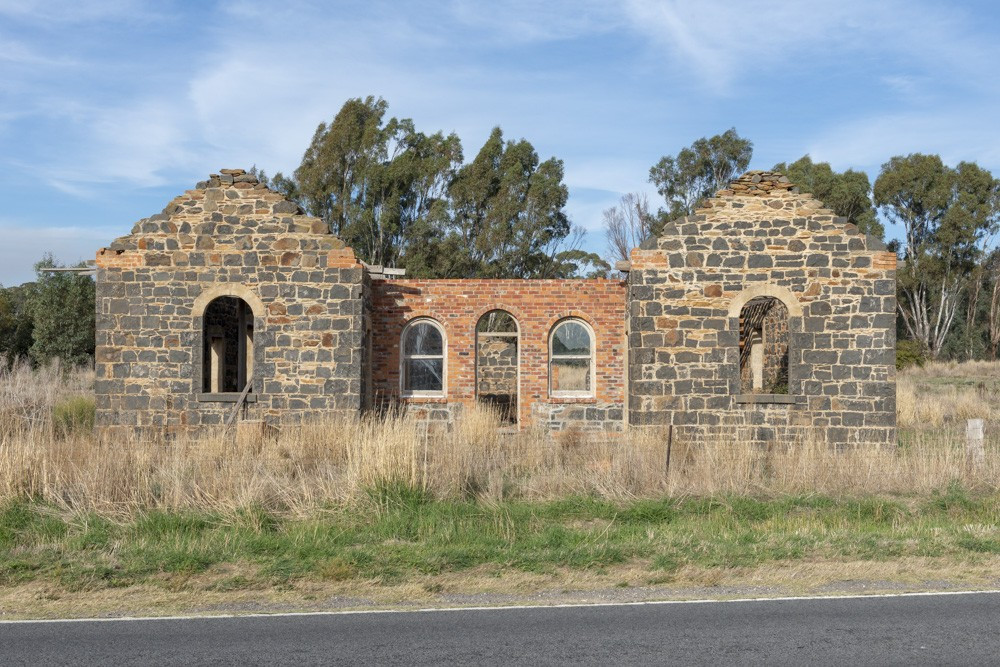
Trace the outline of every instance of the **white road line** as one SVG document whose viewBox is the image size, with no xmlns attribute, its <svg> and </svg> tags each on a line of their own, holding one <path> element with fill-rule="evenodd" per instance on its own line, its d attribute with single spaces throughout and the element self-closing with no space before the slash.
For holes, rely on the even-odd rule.
<svg viewBox="0 0 1000 667">
<path fill-rule="evenodd" d="M 973 595 L 1000 594 L 1000 589 L 983 590 L 836 595 L 768 597 L 720 599 L 660 600 L 625 602 L 591 602 L 527 605 L 468 606 L 408 609 L 336 610 L 324 611 L 233 614 L 218 614 L 130 617 L 0 620 L 0 624 L 86 623 L 239 619 L 380 614 L 394 614 L 479 611 L 488 612 L 518 610 L 536 610 L 599 607 L 624 607 L 669 605 L 754 603 L 798 601 L 820 601 Z"/>
</svg>

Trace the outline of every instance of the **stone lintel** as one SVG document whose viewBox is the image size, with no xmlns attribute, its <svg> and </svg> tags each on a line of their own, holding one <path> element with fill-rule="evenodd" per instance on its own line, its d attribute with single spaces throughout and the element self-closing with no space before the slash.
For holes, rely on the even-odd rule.
<svg viewBox="0 0 1000 667">
<path fill-rule="evenodd" d="M 771 404 L 804 405 L 807 397 L 783 394 L 739 394 L 734 396 L 734 402 L 738 404 Z"/>
<path fill-rule="evenodd" d="M 197 400 L 201 402 L 235 403 L 239 401 L 242 392 L 219 392 L 213 393 L 210 392 L 206 393 L 198 393 Z M 257 394 L 249 393 L 243 400 L 248 403 L 256 403 L 258 399 Z"/>
</svg>

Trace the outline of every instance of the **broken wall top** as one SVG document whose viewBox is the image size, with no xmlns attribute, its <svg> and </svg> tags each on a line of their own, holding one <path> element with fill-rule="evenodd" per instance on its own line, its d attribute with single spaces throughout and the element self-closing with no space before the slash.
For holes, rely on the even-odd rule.
<svg viewBox="0 0 1000 667">
<path fill-rule="evenodd" d="M 336 251 L 354 258 L 353 252 L 331 231 L 325 222 L 313 216 L 305 215 L 298 205 L 259 182 L 258 178 L 242 169 L 223 169 L 191 189 L 174 198 L 161 212 L 138 221 L 128 235 L 118 238 L 107 248 L 100 250 L 99 255 L 148 250 L 210 250 L 222 248 L 234 250 L 299 250 Z"/>
<path fill-rule="evenodd" d="M 800 241 L 815 237 L 826 239 L 837 237 L 843 239 L 847 249 L 853 252 L 876 253 L 886 252 L 885 245 L 877 238 L 864 234 L 844 217 L 837 215 L 811 194 L 803 193 L 783 174 L 766 171 L 749 171 L 703 202 L 693 214 L 667 223 L 660 236 L 647 239 L 637 250 L 667 249 L 673 245 L 668 239 L 684 236 L 706 235 L 710 237 L 727 237 L 768 239 L 768 250 L 778 250 L 794 237 Z"/>
</svg>

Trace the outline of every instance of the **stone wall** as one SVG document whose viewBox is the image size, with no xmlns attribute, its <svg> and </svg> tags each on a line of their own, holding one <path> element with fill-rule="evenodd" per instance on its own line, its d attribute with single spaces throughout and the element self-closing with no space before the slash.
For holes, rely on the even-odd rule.
<svg viewBox="0 0 1000 667">
<path fill-rule="evenodd" d="M 337 411 L 358 411 L 361 399 L 363 266 L 322 221 L 302 214 L 296 205 L 270 190 L 242 170 L 225 170 L 171 201 L 162 212 L 138 222 L 131 232 L 97 254 L 97 421 L 99 428 L 120 427 L 181 429 L 221 423 L 233 411 L 236 392 L 210 393 L 204 391 L 205 309 L 215 297 L 236 297 L 246 302 L 253 316 L 252 391 L 243 416 L 277 425 Z"/>
<path fill-rule="evenodd" d="M 784 176 L 750 171 L 693 214 L 666 225 L 662 233 L 633 251 L 629 276 L 629 422 L 636 425 L 675 424 L 687 437 L 700 437 L 732 424 L 752 425 L 762 438 L 808 430 L 836 443 L 892 442 L 895 437 L 895 255 L 807 195 L 799 194 Z M 761 296 L 777 297 L 788 309 L 789 375 L 787 396 L 747 396 L 741 393 L 739 359 L 739 314 L 744 303 Z"/>
<path fill-rule="evenodd" d="M 518 424 L 543 423 L 556 431 L 571 426 L 587 430 L 621 430 L 624 422 L 625 336 L 625 285 L 617 280 L 428 280 L 372 280 L 373 361 L 374 388 L 379 401 L 399 403 L 429 420 L 450 420 L 475 403 L 477 395 L 476 325 L 482 315 L 497 308 L 511 313 L 518 323 Z M 584 320 L 592 329 L 596 340 L 594 390 L 593 397 L 551 397 L 548 382 L 548 337 L 555 324 L 570 316 Z M 444 328 L 447 348 L 445 395 L 440 397 L 400 397 L 400 336 L 407 323 L 420 317 L 432 318 Z"/>
<path fill-rule="evenodd" d="M 764 393 L 788 393 L 788 361 L 789 319 L 788 310 L 780 301 L 777 305 L 769 310 L 762 324 L 763 356 L 763 379 Z"/>
<path fill-rule="evenodd" d="M 809 429 L 836 443 L 889 442 L 895 438 L 895 256 L 776 174 L 750 171 L 690 216 L 666 225 L 662 234 L 633 251 L 627 280 L 399 280 L 365 267 L 325 226 L 242 170 L 225 170 L 173 200 L 161 213 L 139 221 L 131 231 L 97 255 L 97 420 L 99 427 L 186 429 L 222 423 L 233 410 L 240 386 L 239 331 L 231 331 L 234 308 L 243 300 L 252 320 L 251 391 L 242 417 L 278 425 L 326 414 L 397 403 L 431 421 L 451 422 L 482 397 L 516 394 L 511 417 L 521 427 L 536 423 L 550 429 L 621 430 L 626 422 L 638 426 L 674 423 L 680 437 L 712 437 L 735 426 L 750 428 L 753 438 L 788 438 Z M 399 338 L 407 323 L 422 316 L 437 321 L 446 333 L 445 391 L 439 396 L 401 396 Z M 594 333 L 593 395 L 552 395 L 549 379 L 549 338 L 554 326 L 568 317 L 581 319 Z M 761 296 L 782 302 L 761 321 L 772 394 L 747 393 L 740 372 L 740 316 L 743 306 Z M 222 326 L 227 339 L 225 392 L 206 392 L 206 325 Z M 495 308 L 509 312 L 518 322 L 516 352 L 505 338 L 484 338 L 477 348 L 476 322 Z M 218 321 L 205 321 L 209 305 L 219 297 Z M 787 373 L 787 394 L 777 394 L 781 373 Z M 576 371 L 579 361 L 563 362 L 563 368 Z"/>
<path fill-rule="evenodd" d="M 518 336 L 486 336 L 480 335 L 477 340 L 476 359 L 477 381 L 477 394 L 479 400 L 495 407 L 507 421 L 517 422 L 518 384 Z"/>
</svg>

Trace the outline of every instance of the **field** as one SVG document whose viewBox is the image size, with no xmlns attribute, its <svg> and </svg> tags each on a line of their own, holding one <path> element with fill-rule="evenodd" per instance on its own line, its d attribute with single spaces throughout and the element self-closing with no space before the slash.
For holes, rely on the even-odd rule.
<svg viewBox="0 0 1000 667">
<path fill-rule="evenodd" d="M 434 433 L 408 418 L 344 419 L 285 429 L 274 438 L 214 433 L 193 438 L 100 441 L 93 436 L 89 373 L 19 368 L 0 378 L 0 614 L 33 615 L 274 608 L 498 602 L 602 596 L 615 599 L 655 597 L 994 586 L 1000 558 L 1000 401 L 1000 364 L 931 365 L 900 374 L 898 398 L 901 446 L 892 448 L 854 447 L 832 449 L 813 437 L 763 448 L 745 442 L 738 429 L 728 441 L 672 444 L 669 469 L 665 433 L 647 430 L 611 440 L 571 432 L 552 440 L 536 432 L 498 433 L 493 414 L 475 411 L 449 433 Z M 980 466 L 965 460 L 964 433 L 967 418 L 986 419 L 987 455 Z"/>
</svg>

